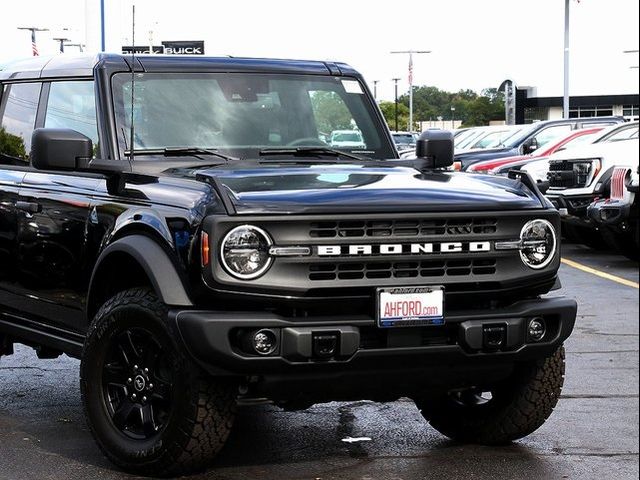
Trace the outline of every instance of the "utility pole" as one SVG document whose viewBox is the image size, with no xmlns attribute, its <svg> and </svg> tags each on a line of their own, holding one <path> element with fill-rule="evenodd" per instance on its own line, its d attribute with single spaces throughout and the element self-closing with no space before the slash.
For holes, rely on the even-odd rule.
<svg viewBox="0 0 640 480">
<path fill-rule="evenodd" d="M 565 0 L 564 34 L 564 83 L 563 106 L 563 118 L 568 119 L 569 117 L 569 28 L 570 0 Z"/>
<path fill-rule="evenodd" d="M 393 78 L 392 81 L 394 81 L 395 87 L 395 126 L 393 130 L 398 131 L 398 82 L 401 78 Z"/>
<path fill-rule="evenodd" d="M 64 50 L 65 42 L 69 41 L 70 39 L 59 37 L 55 38 L 53 38 L 54 41 L 58 41 L 59 43 L 59 49 L 60 53 L 64 53 Z"/>
<path fill-rule="evenodd" d="M 50 30 L 46 28 L 30 27 L 18 27 L 19 30 L 27 30 L 31 31 L 31 35 L 32 51 L 33 56 L 38 56 L 39 54 L 36 43 L 36 32 L 42 31 L 46 31 Z"/>
<path fill-rule="evenodd" d="M 377 80 L 373 80 L 374 90 L 374 100 L 377 100 L 377 85 L 379 81 Z"/>
<path fill-rule="evenodd" d="M 405 50 L 407 51 L 393 51 L 389 53 L 394 54 L 409 54 L 408 82 L 409 84 L 409 126 L 408 130 L 413 132 L 413 54 L 424 54 L 431 53 L 431 51 Z"/>
</svg>

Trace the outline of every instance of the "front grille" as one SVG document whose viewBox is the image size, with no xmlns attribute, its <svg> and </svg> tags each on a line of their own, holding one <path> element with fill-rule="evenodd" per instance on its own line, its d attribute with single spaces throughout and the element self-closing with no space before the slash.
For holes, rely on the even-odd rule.
<svg viewBox="0 0 640 480">
<path fill-rule="evenodd" d="M 310 226 L 309 237 L 314 238 L 355 238 L 378 237 L 406 237 L 476 235 L 491 234 L 497 232 L 497 218 L 436 218 L 434 219 L 383 220 L 370 220 L 330 221 L 312 222 Z"/>
<path fill-rule="evenodd" d="M 569 161 L 565 160 L 561 161 L 550 162 L 548 175 L 549 185 L 553 188 L 581 188 L 587 186 L 592 175 L 593 165 L 593 160 L 577 161 Z"/>
<path fill-rule="evenodd" d="M 496 273 L 496 258 L 478 258 L 476 259 L 459 259 L 389 262 L 371 261 L 373 262 L 315 263 L 309 265 L 309 280 L 314 281 L 345 280 L 402 278 L 433 277 L 456 277 L 474 275 L 492 275 Z"/>
</svg>

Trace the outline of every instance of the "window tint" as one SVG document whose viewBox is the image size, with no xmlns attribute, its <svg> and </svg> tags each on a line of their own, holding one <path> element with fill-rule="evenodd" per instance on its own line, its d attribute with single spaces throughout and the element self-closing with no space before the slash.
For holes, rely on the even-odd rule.
<svg viewBox="0 0 640 480">
<path fill-rule="evenodd" d="M 33 131 L 41 85 L 40 83 L 11 84 L 3 96 L 0 112 L 4 112 L 0 125 L 0 159 L 17 159 L 23 162 L 27 163 L 31 144 L 31 136 Z"/>
<path fill-rule="evenodd" d="M 51 84 L 44 126 L 48 128 L 68 128 L 78 131 L 91 139 L 96 147 L 98 140 L 96 112 L 93 81 L 72 81 L 70 82 L 55 82 Z"/>
</svg>

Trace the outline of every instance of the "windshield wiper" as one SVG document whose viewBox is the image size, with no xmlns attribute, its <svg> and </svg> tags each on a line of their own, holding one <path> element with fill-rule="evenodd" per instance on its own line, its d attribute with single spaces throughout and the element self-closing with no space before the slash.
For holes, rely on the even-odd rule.
<svg viewBox="0 0 640 480">
<path fill-rule="evenodd" d="M 313 156 L 322 155 L 331 155 L 337 157 L 342 157 L 360 161 L 372 161 L 370 159 L 357 155 L 326 147 L 297 147 L 293 148 L 269 148 L 258 151 L 261 156 L 276 155 Z"/>
<path fill-rule="evenodd" d="M 239 158 L 227 155 L 219 152 L 215 149 L 196 147 L 164 147 L 166 148 L 152 149 L 134 150 L 134 155 L 162 155 L 168 157 L 177 156 L 193 156 L 198 158 L 202 155 L 207 155 L 214 156 L 223 160 L 227 163 L 230 161 L 237 161 Z M 130 151 L 126 151 L 124 155 L 130 155 Z"/>
</svg>

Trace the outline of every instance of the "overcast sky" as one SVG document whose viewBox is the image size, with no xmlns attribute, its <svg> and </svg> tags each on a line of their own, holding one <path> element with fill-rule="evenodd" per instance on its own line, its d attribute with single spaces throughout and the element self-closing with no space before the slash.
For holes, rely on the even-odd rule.
<svg viewBox="0 0 640 480">
<path fill-rule="evenodd" d="M 164 40 L 204 40 L 206 54 L 345 61 L 359 70 L 373 89 L 373 80 L 378 80 L 378 99 L 393 100 L 393 77 L 402 78 L 398 85 L 400 95 L 408 90 L 408 55 L 391 55 L 394 50 L 429 50 L 433 53 L 414 56 L 414 85 L 432 85 L 447 91 L 496 87 L 506 78 L 511 78 L 520 86 L 535 86 L 539 96 L 562 96 L 563 89 L 564 0 L 400 0 L 375 2 L 347 0 L 261 0 L 204 1 L 186 0 L 136 0 L 136 45 L 147 45 L 151 29 L 155 45 Z M 623 50 L 638 50 L 638 0 L 571 0 L 570 51 L 570 94 L 579 95 L 638 93 L 638 68 L 638 53 L 623 54 Z M 57 43 L 51 38 L 64 37 L 99 48 L 98 0 L 4 0 L 0 22 L 0 63 L 31 54 L 30 34 L 16 28 L 32 26 L 51 29 L 38 34 L 37 43 L 41 55 L 57 54 Z M 131 0 L 105 0 L 107 51 L 118 51 L 120 46 L 131 42 Z"/>
</svg>

